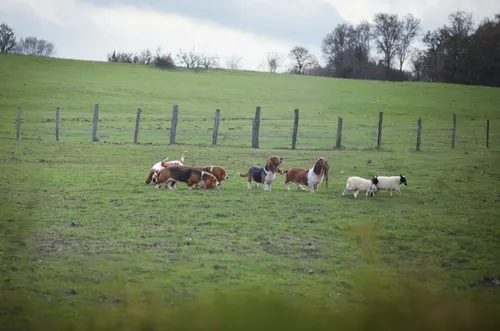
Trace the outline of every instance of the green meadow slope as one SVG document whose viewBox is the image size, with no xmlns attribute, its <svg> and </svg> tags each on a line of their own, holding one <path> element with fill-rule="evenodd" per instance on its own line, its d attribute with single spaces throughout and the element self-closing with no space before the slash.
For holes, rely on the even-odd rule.
<svg viewBox="0 0 500 331">
<path fill-rule="evenodd" d="M 500 89 L 438 84 L 359 81 L 248 72 L 204 71 L 164 71 L 142 66 L 1 55 L 0 60 L 1 213 L 0 220 L 0 321 L 6 330 L 151 330 L 171 328 L 177 330 L 323 330 L 335 328 L 343 330 L 492 330 L 500 327 L 499 285 L 500 269 L 499 185 Z M 330 166 L 329 182 L 314 193 L 283 189 L 283 176 L 278 175 L 270 193 L 258 188 L 247 191 L 246 180 L 237 176 L 251 165 L 263 165 L 269 154 L 285 157 L 284 167 L 310 167 L 319 155 L 328 158 Z M 190 190 L 180 183 L 176 191 L 158 190 L 143 183 L 151 166 L 163 158 L 176 159 L 186 149 L 186 165 L 223 165 L 231 178 L 218 191 Z M 395 175 L 403 172 L 409 180 L 399 196 L 380 191 L 374 198 L 341 196 L 347 176 Z M 255 106 L 262 106 L 261 149 L 249 149 Z M 178 145 L 168 146 L 172 104 L 179 104 Z M 290 149 L 293 108 L 300 108 L 299 151 Z M 343 150 L 305 150 L 334 146 L 338 115 L 344 118 Z M 211 147 L 214 111 L 221 108 L 220 146 Z M 91 143 L 93 104 L 100 103 L 99 142 Z M 375 150 L 378 111 L 384 111 L 383 150 Z M 423 118 L 422 152 L 414 152 L 417 117 Z M 143 108 L 139 144 L 132 144 L 137 107 Z M 457 148 L 451 149 L 450 129 L 453 111 L 458 117 Z M 15 140 L 16 106 L 22 106 L 22 140 Z M 61 142 L 55 142 L 55 106 L 61 106 Z M 491 120 L 491 149 L 484 148 L 485 119 Z"/>
<path fill-rule="evenodd" d="M 177 138 L 179 144 L 211 144 L 213 122 L 215 109 L 220 109 L 222 118 L 219 131 L 220 146 L 249 146 L 251 141 L 251 122 L 257 105 L 262 108 L 261 121 L 260 144 L 262 148 L 291 147 L 294 108 L 300 109 L 300 118 L 297 148 L 329 148 L 335 145 L 338 117 L 344 117 L 342 144 L 348 149 L 370 148 L 376 145 L 379 112 L 384 112 L 383 144 L 386 149 L 410 149 L 415 147 L 417 118 L 421 117 L 423 122 L 422 148 L 430 150 L 448 149 L 451 145 L 452 112 L 457 112 L 457 146 L 471 148 L 484 146 L 486 118 L 491 120 L 491 139 L 493 147 L 500 145 L 500 116 L 497 106 L 500 102 L 499 89 L 445 84 L 403 83 L 334 79 L 307 76 L 281 75 L 253 72 L 203 71 L 162 71 L 153 67 L 2 55 L 0 63 L 2 86 L 0 137 L 15 137 L 16 106 L 22 106 L 22 137 L 32 139 L 55 140 L 55 107 L 61 106 L 61 141 L 87 142 L 91 139 L 93 108 L 96 103 L 100 103 L 100 119 L 98 134 L 101 141 L 132 142 L 137 108 L 142 108 L 139 142 L 169 143 L 172 104 L 179 104 L 179 120 Z"/>
</svg>

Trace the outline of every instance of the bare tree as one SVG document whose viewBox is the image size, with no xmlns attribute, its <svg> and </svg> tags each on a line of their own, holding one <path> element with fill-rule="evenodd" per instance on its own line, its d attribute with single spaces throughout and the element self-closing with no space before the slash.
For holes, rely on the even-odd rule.
<svg viewBox="0 0 500 331">
<path fill-rule="evenodd" d="M 153 56 L 152 52 L 148 49 L 145 49 L 139 54 L 138 59 L 138 63 L 140 64 L 144 64 L 148 65 L 153 63 Z"/>
<path fill-rule="evenodd" d="M 373 26 L 367 21 L 361 21 L 361 22 L 356 28 L 358 36 L 359 44 L 361 46 L 369 53 L 370 47 L 370 43 L 372 39 L 372 30 Z"/>
<path fill-rule="evenodd" d="M 337 72 L 340 72 L 341 63 L 342 61 L 343 55 L 346 50 L 347 46 L 346 38 L 350 27 L 346 24 L 338 24 L 332 32 L 327 34 L 324 38 L 322 44 L 322 52 L 327 62 L 327 66 Z"/>
<path fill-rule="evenodd" d="M 202 55 L 200 59 L 200 63 L 205 69 L 209 69 L 216 68 L 219 66 L 219 57 L 215 55 L 214 56 Z"/>
<path fill-rule="evenodd" d="M 330 33 L 323 39 L 322 49 L 323 55 L 327 61 L 327 72 L 337 77 L 362 78 L 367 75 L 367 66 L 369 59 L 371 31 L 371 25 L 367 22 L 363 22 L 356 27 L 345 24 L 340 24 Z"/>
<path fill-rule="evenodd" d="M 459 10 L 449 15 L 449 26 L 444 25 L 443 34 L 446 41 L 444 45 L 446 49 L 446 63 L 443 69 L 447 74 L 451 81 L 455 82 L 468 80 L 467 76 L 470 76 L 470 71 L 466 68 L 470 67 L 468 62 L 470 57 L 468 56 L 473 45 L 471 44 L 472 40 L 471 36 L 474 31 L 474 25 L 471 13 L 467 13 Z"/>
<path fill-rule="evenodd" d="M 184 51 L 181 49 L 177 55 L 177 59 L 188 68 L 199 68 L 201 64 L 202 57 L 203 56 L 196 53 L 195 52 L 193 48 L 193 50 L 188 52 Z"/>
<path fill-rule="evenodd" d="M 268 53 L 266 58 L 266 62 L 269 72 L 274 73 L 275 73 L 282 63 L 282 58 L 279 54 L 275 52 L 270 52 L 272 53 Z"/>
<path fill-rule="evenodd" d="M 257 71 L 264 72 L 264 71 L 268 71 L 268 68 L 266 59 L 265 59 L 261 61 L 260 61 L 257 67 Z"/>
<path fill-rule="evenodd" d="M 240 62 L 242 58 L 243 57 L 239 56 L 233 55 L 232 57 L 227 60 L 227 65 L 229 69 L 234 70 L 239 70 L 240 68 Z"/>
<path fill-rule="evenodd" d="M 420 20 L 412 15 L 413 14 L 408 14 L 401 23 L 401 32 L 399 40 L 396 47 L 396 55 L 399 61 L 399 69 L 401 73 L 403 70 L 403 66 L 409 53 L 410 47 L 413 42 L 417 36 L 420 30 Z"/>
<path fill-rule="evenodd" d="M 19 54 L 39 56 L 46 56 L 48 57 L 54 54 L 54 47 L 53 43 L 43 39 L 38 39 L 37 37 L 29 36 L 31 37 L 21 38 L 16 46 L 16 50 Z"/>
<path fill-rule="evenodd" d="M 422 50 L 416 49 L 415 48 L 411 54 L 410 61 L 412 72 L 415 77 L 417 81 L 420 81 L 422 77 L 427 70 L 426 69 L 426 62 L 427 64 L 426 56 L 425 52 Z"/>
<path fill-rule="evenodd" d="M 322 70 L 322 69 L 315 55 L 314 54 L 310 54 L 309 60 L 303 68 L 302 74 L 307 75 L 319 75 L 318 72 Z"/>
<path fill-rule="evenodd" d="M 310 53 L 308 49 L 302 46 L 296 46 L 289 52 L 289 57 L 294 60 L 295 64 L 293 65 L 292 72 L 296 73 L 297 74 L 303 74 L 305 69 L 313 64 L 314 60 L 314 56 Z"/>
<path fill-rule="evenodd" d="M 388 76 L 391 68 L 392 62 L 396 53 L 402 30 L 402 25 L 398 18 L 398 15 L 394 14 L 379 13 L 374 16 L 374 27 L 373 34 L 375 38 L 376 46 L 378 51 L 384 55 L 384 63 L 386 67 L 386 76 Z"/>
<path fill-rule="evenodd" d="M 433 32 L 429 31 L 424 35 L 423 42 L 426 46 L 427 60 L 426 60 L 428 71 L 429 80 L 434 81 L 441 81 L 441 69 L 443 65 L 444 53 L 444 45 L 445 41 L 444 32 L 444 28 L 439 28 Z"/>
<path fill-rule="evenodd" d="M 0 53 L 13 53 L 16 49 L 16 38 L 13 31 L 9 26 L 5 24 L 1 24 L 0 27 Z"/>
</svg>

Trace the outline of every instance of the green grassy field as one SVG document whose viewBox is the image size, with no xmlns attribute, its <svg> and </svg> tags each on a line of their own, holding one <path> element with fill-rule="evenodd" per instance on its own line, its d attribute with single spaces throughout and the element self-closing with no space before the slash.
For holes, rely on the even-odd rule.
<svg viewBox="0 0 500 331">
<path fill-rule="evenodd" d="M 21 137 L 28 139 L 55 141 L 55 108 L 61 106 L 60 141 L 65 142 L 90 142 L 94 104 L 100 104 L 100 121 L 98 125 L 99 141 L 133 142 L 137 108 L 142 108 L 139 142 L 144 143 L 169 143 L 172 105 L 179 104 L 179 119 L 176 142 L 180 144 L 211 145 L 215 109 L 220 109 L 222 119 L 219 130 L 219 142 L 220 146 L 251 147 L 252 120 L 257 105 L 262 108 L 261 119 L 260 148 L 291 148 L 294 108 L 300 110 L 297 148 L 330 148 L 335 145 L 338 116 L 343 117 L 343 134 L 342 143 L 346 149 L 363 149 L 376 147 L 379 111 L 384 111 L 383 147 L 388 150 L 408 150 L 415 148 L 417 120 L 421 116 L 423 124 L 422 148 L 431 152 L 451 148 L 452 113 L 457 112 L 457 148 L 471 148 L 485 147 L 485 132 L 486 118 L 491 120 L 491 146 L 497 149 L 500 144 L 500 116 L 497 106 L 500 102 L 500 91 L 493 88 L 416 83 L 400 83 L 334 79 L 248 72 L 201 71 L 195 72 L 178 71 L 169 73 L 152 67 L 11 56 L 2 55 L 0 63 L 3 86 L 1 108 L 0 137 L 15 138 L 17 107 L 22 106 Z"/>
<path fill-rule="evenodd" d="M 499 179 L 499 89 L 452 85 L 356 81 L 243 72 L 168 72 L 139 66 L 0 55 L 1 173 L 0 263 L 1 267 L 0 320 L 7 330 L 148 330 L 159 329 L 192 330 L 319 329 L 360 330 L 492 330 L 500 326 L 499 285 L 481 283 L 484 276 L 500 277 Z M 295 166 L 310 167 L 319 155 L 328 158 L 330 166 L 329 185 L 312 194 L 283 188 L 283 176 L 279 175 L 270 193 L 258 188 L 247 191 L 245 179 L 235 176 L 252 165 L 263 165 L 269 154 L 285 157 L 284 169 Z M 143 183 L 151 166 L 163 158 L 175 159 L 187 149 L 186 165 L 223 165 L 231 177 L 219 191 L 189 190 L 180 183 L 177 191 L 158 190 Z M 373 199 L 341 197 L 348 175 L 406 174 L 409 185 L 402 188 L 402 195 L 392 197 L 381 191 Z M 344 149 L 326 151 L 273 149 L 290 146 L 293 108 L 301 108 L 298 147 L 330 147 L 335 143 L 336 117 L 344 116 Z M 262 107 L 261 149 L 240 148 L 250 146 L 251 120 L 256 104 Z M 167 146 L 171 104 L 180 104 L 179 145 Z M 214 109 L 221 108 L 221 146 L 209 148 Z M 90 143 L 93 103 L 101 104 L 100 143 Z M 144 109 L 140 141 L 154 144 L 131 144 L 137 106 Z M 384 150 L 375 151 L 378 111 L 384 111 Z M 417 117 L 424 119 L 423 152 L 413 152 Z M 457 149 L 450 149 L 451 112 L 458 112 Z M 22 140 L 15 140 L 16 105 L 23 106 Z M 61 142 L 54 142 L 55 105 L 61 105 Z M 491 119 L 491 149 L 484 148 L 484 119 Z"/>
</svg>

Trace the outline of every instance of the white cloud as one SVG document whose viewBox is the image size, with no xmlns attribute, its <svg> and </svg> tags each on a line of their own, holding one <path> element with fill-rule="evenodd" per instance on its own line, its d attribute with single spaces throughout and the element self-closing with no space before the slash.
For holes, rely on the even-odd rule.
<svg viewBox="0 0 500 331">
<path fill-rule="evenodd" d="M 105 60 L 106 54 L 114 49 L 124 52 L 138 52 L 146 48 L 154 50 L 158 45 L 165 51 L 176 54 L 179 49 L 188 50 L 195 48 L 197 51 L 220 56 L 221 65 L 225 66 L 226 60 L 234 55 L 242 57 L 240 64 L 244 69 L 257 70 L 268 52 L 276 52 L 286 55 L 294 45 L 291 41 L 275 40 L 253 34 L 222 27 L 210 22 L 184 17 L 179 15 L 156 12 L 151 9 L 139 8 L 133 6 L 117 5 L 99 6 L 75 0 L 8 0 L 0 5 L 0 10 L 7 14 L 31 11 L 40 18 L 57 25 L 59 29 L 54 31 L 65 31 L 67 35 L 71 33 L 71 42 L 63 40 L 56 35 L 46 35 L 42 37 L 55 42 L 58 57 L 92 60 Z M 306 44 L 319 57 L 319 46 Z M 37 36 L 37 26 L 31 26 L 31 35 Z M 12 26 L 16 31 L 16 24 L 12 21 Z"/>
<path fill-rule="evenodd" d="M 340 15 L 349 22 L 356 24 L 363 20 L 372 21 L 374 14 L 381 12 L 393 14 L 405 15 L 411 13 L 418 18 L 427 24 L 426 29 L 433 29 L 443 24 L 447 23 L 448 15 L 458 10 L 472 13 L 476 23 L 487 17 L 491 17 L 500 11 L 500 2 L 496 0 L 420 0 L 352 0 L 348 1 L 342 0 L 322 0 L 336 8 Z"/>
<path fill-rule="evenodd" d="M 354 24 L 364 20 L 371 21 L 375 13 L 385 12 L 403 15 L 410 13 L 421 19 L 424 29 L 433 29 L 447 22 L 448 15 L 459 9 L 472 12 L 476 23 L 484 18 L 500 12 L 500 2 L 495 0 L 349 0 L 230 0 L 232 11 L 228 14 L 217 11 L 217 16 L 211 16 L 213 20 L 221 20 L 231 14 L 231 20 L 223 20 L 228 26 L 238 22 L 241 30 L 232 29 L 202 18 L 203 12 L 198 13 L 198 19 L 173 13 L 164 13 L 138 0 L 139 6 L 91 4 L 82 0 L 0 0 L 0 20 L 5 21 L 13 28 L 19 37 L 32 35 L 50 40 L 56 45 L 56 57 L 105 61 L 106 54 L 114 49 L 124 52 L 138 52 L 145 48 L 154 49 L 159 45 L 163 50 L 176 54 L 179 49 L 190 50 L 194 48 L 198 51 L 220 56 L 222 65 L 226 65 L 226 60 L 234 55 L 242 57 L 241 65 L 246 69 L 254 70 L 260 68 L 268 52 L 276 52 L 285 55 L 298 43 L 309 48 L 321 62 L 322 57 L 320 51 L 323 30 L 329 30 L 324 18 L 325 12 L 334 16 L 338 12 L 343 19 Z M 276 13 L 287 13 L 286 19 L 276 20 Z M 340 22 L 332 18 L 331 30 Z M 265 33 L 283 36 L 273 38 L 264 36 Z M 310 44 L 304 44 L 296 40 L 310 40 Z M 213 1 L 221 7 L 226 2 Z M 260 26 L 257 18 L 267 23 Z M 262 31 L 260 35 L 249 31 Z M 335 9 L 330 12 L 328 5 Z"/>
<path fill-rule="evenodd" d="M 8 13 L 11 11 L 26 10 L 30 10 L 37 13 L 36 14 L 40 17 L 50 22 L 58 25 L 64 28 L 64 20 L 59 17 L 64 16 L 62 15 L 75 7 L 75 1 L 73 0 L 62 1 L 56 0 L 44 0 L 40 1 L 20 0 L 4 0 L 4 3 L 0 4 L 0 8 Z"/>
</svg>

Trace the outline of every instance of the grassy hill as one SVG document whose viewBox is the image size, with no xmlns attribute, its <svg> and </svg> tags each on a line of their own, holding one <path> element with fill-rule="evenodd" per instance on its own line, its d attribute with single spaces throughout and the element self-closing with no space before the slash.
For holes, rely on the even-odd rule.
<svg viewBox="0 0 500 331">
<path fill-rule="evenodd" d="M 85 142 L 90 140 L 94 104 L 100 103 L 100 122 L 98 132 L 100 140 L 116 142 L 132 142 L 137 108 L 143 109 L 139 138 L 139 142 L 168 143 L 172 105 L 179 104 L 179 120 L 177 138 L 178 144 L 211 144 L 215 108 L 221 110 L 222 120 L 219 131 L 220 146 L 251 146 L 251 122 L 257 105 L 262 108 L 260 140 L 263 148 L 290 147 L 293 123 L 293 109 L 298 108 L 300 113 L 297 148 L 329 148 L 335 145 L 338 116 L 344 117 L 343 144 L 347 149 L 370 148 L 376 145 L 378 117 L 380 111 L 384 112 L 384 125 L 383 142 L 386 149 L 409 149 L 415 147 L 417 118 L 421 117 L 423 122 L 422 148 L 430 150 L 447 149 L 451 144 L 452 113 L 457 112 L 457 147 L 484 147 L 486 118 L 491 120 L 491 136 L 492 146 L 500 145 L 500 115 L 496 105 L 500 104 L 499 89 L 445 84 L 405 83 L 334 79 L 307 76 L 277 75 L 254 72 L 202 71 L 162 71 L 153 67 L 2 55 L 0 63 L 2 88 L 0 137 L 15 137 L 15 120 L 18 106 L 22 107 L 22 138 L 55 140 L 55 107 L 61 106 L 61 141 Z"/>
<path fill-rule="evenodd" d="M 0 257 L 1 266 L 0 321 L 7 329 L 54 330 L 150 330 L 158 327 L 189 330 L 311 329 L 374 330 L 419 330 L 494 329 L 499 326 L 499 287 L 491 277 L 500 277 L 500 229 L 498 225 L 499 184 L 500 89 L 439 84 L 374 82 L 247 72 L 164 70 L 141 66 L 1 55 L 0 60 L 0 116 L 1 158 Z M 285 157 L 284 167 L 311 167 L 316 157 L 325 156 L 330 164 L 329 184 L 312 193 L 283 189 L 283 176 L 278 175 L 270 193 L 258 188 L 248 191 L 245 179 L 236 176 L 252 165 L 263 165 L 269 154 Z M 186 165 L 220 165 L 227 168 L 230 178 L 219 191 L 190 191 L 180 183 L 177 191 L 158 190 L 143 183 L 151 166 L 164 158 L 176 159 L 186 149 Z M 396 175 L 402 172 L 409 180 L 398 197 L 380 191 L 375 198 L 341 196 L 348 176 Z M 256 106 L 262 106 L 261 149 L 249 149 L 252 120 Z M 300 108 L 298 151 L 274 148 L 290 146 L 293 108 Z M 168 146 L 172 104 L 179 104 L 178 145 Z M 337 116 L 344 117 L 344 150 L 304 150 L 335 145 Z M 210 147 L 215 108 L 221 109 L 220 146 Z M 90 143 L 94 103 L 100 103 L 99 142 Z M 383 151 L 375 150 L 378 112 L 384 111 Z M 139 145 L 132 144 L 137 107 L 143 108 Z M 417 117 L 423 118 L 422 152 L 414 152 Z M 16 106 L 22 106 L 22 140 L 15 139 Z M 61 142 L 55 142 L 55 106 L 61 106 Z M 457 149 L 451 149 L 452 112 L 458 117 Z M 491 149 L 484 148 L 485 118 L 491 119 Z"/>
</svg>

